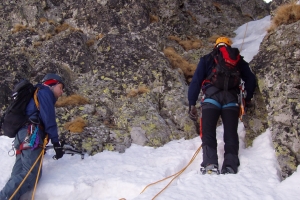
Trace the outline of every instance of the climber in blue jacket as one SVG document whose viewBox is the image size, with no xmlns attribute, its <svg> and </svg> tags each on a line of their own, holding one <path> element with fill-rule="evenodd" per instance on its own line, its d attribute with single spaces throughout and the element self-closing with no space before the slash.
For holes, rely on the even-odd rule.
<svg viewBox="0 0 300 200">
<path fill-rule="evenodd" d="M 14 141 L 14 147 L 16 150 L 16 160 L 12 170 L 11 176 L 10 178 L 0 193 L 0 200 L 10 199 L 27 174 L 30 169 L 38 158 L 42 151 L 43 143 L 46 136 L 50 139 L 54 147 L 56 154 L 53 158 L 58 159 L 63 158 L 63 149 L 59 142 L 58 133 L 58 129 L 56 121 L 55 108 L 54 106 L 58 98 L 63 94 L 63 90 L 65 86 L 61 77 L 56 74 L 47 74 L 43 79 L 41 84 L 37 84 L 38 91 L 37 95 L 38 101 L 38 106 L 32 97 L 26 108 L 26 112 L 27 116 L 30 116 L 28 121 L 18 132 Z M 15 194 L 12 199 L 17 200 L 24 194 L 32 189 L 34 185 L 38 174 L 39 164 L 42 161 L 40 160 L 35 166 L 20 188 Z"/>
</svg>

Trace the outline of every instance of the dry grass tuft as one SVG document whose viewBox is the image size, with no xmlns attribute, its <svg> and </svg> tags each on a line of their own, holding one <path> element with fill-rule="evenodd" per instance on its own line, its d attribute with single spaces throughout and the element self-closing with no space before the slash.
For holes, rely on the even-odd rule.
<svg viewBox="0 0 300 200">
<path fill-rule="evenodd" d="M 37 42 L 33 42 L 33 47 L 37 47 L 42 45 L 42 42 L 38 41 Z"/>
<path fill-rule="evenodd" d="M 89 39 L 86 43 L 87 46 L 89 47 L 95 44 L 95 40 L 93 39 Z"/>
<path fill-rule="evenodd" d="M 26 29 L 32 32 L 36 31 L 35 30 L 34 28 L 30 27 L 29 27 Z"/>
<path fill-rule="evenodd" d="M 56 24 L 55 23 L 55 21 L 53 20 L 49 20 L 48 23 L 52 25 Z"/>
<path fill-rule="evenodd" d="M 179 43 L 181 40 L 179 37 L 175 36 L 168 36 L 168 39 L 173 40 Z"/>
<path fill-rule="evenodd" d="M 154 15 L 150 14 L 150 23 L 154 23 L 159 21 L 159 17 Z"/>
<path fill-rule="evenodd" d="M 83 118 L 79 117 L 78 117 L 73 120 L 73 121 L 65 123 L 64 125 L 64 129 L 74 133 L 82 133 L 85 126 L 86 127 L 87 125 L 87 123 Z"/>
<path fill-rule="evenodd" d="M 16 24 L 13 29 L 12 32 L 13 33 L 15 33 L 23 31 L 28 30 L 32 32 L 35 31 L 33 28 L 25 26 L 25 25 L 20 24 Z"/>
<path fill-rule="evenodd" d="M 191 17 L 193 21 L 197 22 L 197 19 L 196 18 L 191 11 L 187 11 L 187 12 Z"/>
<path fill-rule="evenodd" d="M 27 28 L 27 27 L 21 24 L 16 24 L 14 27 L 12 32 L 14 33 L 26 30 Z"/>
<path fill-rule="evenodd" d="M 39 21 L 40 23 L 44 23 L 48 21 L 47 20 L 46 18 L 40 18 Z"/>
<path fill-rule="evenodd" d="M 169 47 L 165 49 L 163 51 L 165 55 L 169 60 L 171 64 L 174 68 L 178 68 L 181 69 L 185 76 L 187 78 L 193 75 L 196 69 L 196 64 L 192 64 L 188 62 L 188 61 L 183 58 L 178 54 L 176 52 L 173 47 Z"/>
<path fill-rule="evenodd" d="M 134 97 L 140 94 L 142 94 L 150 92 L 150 88 L 149 90 L 146 86 L 140 86 L 136 89 L 132 89 L 128 92 L 127 97 Z"/>
<path fill-rule="evenodd" d="M 74 94 L 66 97 L 64 96 L 60 98 L 59 98 L 55 105 L 57 107 L 63 107 L 71 105 L 71 106 L 84 105 L 89 103 L 88 99 L 77 94 Z"/>
<path fill-rule="evenodd" d="M 254 19 L 254 18 L 251 14 L 247 13 L 246 13 L 244 14 L 243 15 L 243 16 L 251 18 L 253 21 Z"/>
<path fill-rule="evenodd" d="M 106 118 L 105 120 L 104 118 L 103 124 L 107 127 L 112 128 L 116 127 L 116 125 L 113 119 L 114 118 Z"/>
<path fill-rule="evenodd" d="M 88 40 L 86 43 L 87 46 L 89 47 L 94 45 L 96 41 L 102 39 L 104 36 L 104 34 L 100 33 L 102 34 L 100 34 L 93 38 Z"/>
<path fill-rule="evenodd" d="M 181 40 L 179 37 L 175 36 L 169 36 L 168 39 L 173 40 L 177 42 L 179 44 L 187 51 L 193 49 L 198 49 L 200 48 L 202 43 L 201 44 L 201 40 L 197 39 Z"/>
<path fill-rule="evenodd" d="M 64 24 L 59 25 L 55 28 L 55 32 L 58 34 L 59 33 L 67 30 L 68 29 L 72 27 L 68 24 L 66 23 L 62 23 Z"/>
<path fill-rule="evenodd" d="M 84 33 L 83 30 L 79 29 L 80 28 L 75 28 L 71 26 L 70 25 L 70 30 L 73 32 L 77 32 Z"/>
<path fill-rule="evenodd" d="M 190 40 L 180 41 L 179 44 L 187 51 L 193 49 L 199 49 L 201 46 L 201 41 L 198 39 L 194 40 Z"/>
<path fill-rule="evenodd" d="M 52 34 L 48 33 L 46 33 L 44 37 L 43 35 L 43 39 L 47 41 L 48 40 L 52 38 Z"/>
<path fill-rule="evenodd" d="M 102 39 L 104 36 L 105 35 L 101 33 L 94 38 L 97 40 Z"/>
<path fill-rule="evenodd" d="M 271 25 L 269 29 L 268 28 L 268 32 L 274 31 L 277 27 L 283 24 L 290 24 L 300 20 L 300 5 L 299 5 L 294 2 L 287 4 L 285 4 L 280 6 L 276 9 L 274 17 L 273 17 Z"/>
<path fill-rule="evenodd" d="M 213 1 L 213 5 L 217 11 L 218 12 L 222 12 L 221 5 L 221 4 L 214 2 Z"/>
</svg>

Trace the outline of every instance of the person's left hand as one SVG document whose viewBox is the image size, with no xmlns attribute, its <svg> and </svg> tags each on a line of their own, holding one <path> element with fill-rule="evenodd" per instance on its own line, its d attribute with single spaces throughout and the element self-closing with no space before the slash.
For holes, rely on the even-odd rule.
<svg viewBox="0 0 300 200">
<path fill-rule="evenodd" d="M 56 152 L 56 155 L 52 158 L 55 158 L 57 160 L 63 157 L 64 154 L 63 147 L 62 148 L 59 142 L 58 142 L 53 144 L 55 152 Z"/>
</svg>

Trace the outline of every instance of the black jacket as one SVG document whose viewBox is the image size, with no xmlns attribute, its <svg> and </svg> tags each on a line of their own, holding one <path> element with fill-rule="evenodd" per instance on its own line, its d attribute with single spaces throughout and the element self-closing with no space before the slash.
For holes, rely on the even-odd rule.
<svg viewBox="0 0 300 200">
<path fill-rule="evenodd" d="M 189 105 L 196 105 L 196 102 L 200 93 L 202 83 L 211 73 L 214 64 L 214 60 L 212 54 L 211 56 L 211 53 L 201 57 L 201 58 L 193 77 L 189 87 L 188 94 Z M 247 92 L 247 96 L 245 100 L 248 101 L 253 97 L 253 95 L 256 85 L 256 78 L 254 74 L 252 72 L 250 68 L 248 63 L 244 60 L 242 56 L 241 55 L 241 60 L 239 61 L 241 77 L 245 83 L 245 88 Z"/>
</svg>

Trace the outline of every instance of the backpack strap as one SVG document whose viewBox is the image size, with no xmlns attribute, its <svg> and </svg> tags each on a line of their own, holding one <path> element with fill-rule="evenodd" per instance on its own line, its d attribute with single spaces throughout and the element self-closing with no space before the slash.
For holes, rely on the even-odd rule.
<svg viewBox="0 0 300 200">
<path fill-rule="evenodd" d="M 204 82 L 206 83 L 211 82 L 211 79 L 215 73 L 216 69 L 215 68 L 217 63 L 216 58 L 217 54 L 219 50 L 219 46 L 218 48 L 215 48 L 209 55 L 212 57 L 213 63 L 211 67 L 211 69 L 212 69 L 210 74 L 206 77 L 202 84 L 203 86 Z"/>
<path fill-rule="evenodd" d="M 202 90 L 205 94 L 206 92 L 206 90 L 211 86 L 212 86 L 211 78 L 212 78 L 216 71 L 215 66 L 216 68 L 216 60 L 215 58 L 217 54 L 218 50 L 218 48 L 216 48 L 208 55 L 210 55 L 212 60 L 213 60 L 211 67 L 210 65 L 211 69 L 211 72 L 204 80 L 201 85 Z M 221 91 L 221 90 L 218 89 L 217 91 L 212 94 L 206 97 L 208 97 L 208 98 L 217 93 Z"/>
</svg>

